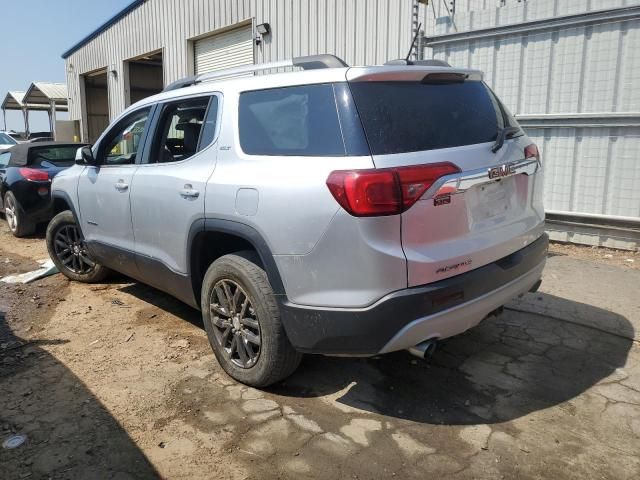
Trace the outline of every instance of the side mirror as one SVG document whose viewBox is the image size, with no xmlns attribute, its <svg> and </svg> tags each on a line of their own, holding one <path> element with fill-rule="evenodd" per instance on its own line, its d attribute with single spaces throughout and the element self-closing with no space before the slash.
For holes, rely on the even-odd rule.
<svg viewBox="0 0 640 480">
<path fill-rule="evenodd" d="M 91 147 L 85 146 L 78 149 L 76 153 L 75 159 L 75 163 L 81 165 L 87 165 L 96 166 L 97 164 L 92 152 Z"/>
</svg>

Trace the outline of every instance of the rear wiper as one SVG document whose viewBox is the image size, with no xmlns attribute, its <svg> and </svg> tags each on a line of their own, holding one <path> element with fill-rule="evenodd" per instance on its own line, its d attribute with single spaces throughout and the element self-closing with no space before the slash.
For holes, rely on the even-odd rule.
<svg viewBox="0 0 640 480">
<path fill-rule="evenodd" d="M 494 154 L 503 147 L 506 138 L 510 136 L 520 132 L 520 128 L 509 126 L 511 127 L 506 127 L 499 130 L 496 140 L 491 149 Z"/>
</svg>

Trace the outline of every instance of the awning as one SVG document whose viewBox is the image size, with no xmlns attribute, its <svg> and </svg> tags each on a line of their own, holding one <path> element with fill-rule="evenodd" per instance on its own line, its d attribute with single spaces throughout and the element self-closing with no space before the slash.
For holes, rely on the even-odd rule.
<svg viewBox="0 0 640 480">
<path fill-rule="evenodd" d="M 56 112 L 60 111 L 64 112 L 68 111 L 68 94 L 66 85 L 61 83 L 33 82 L 29 87 L 26 92 L 18 91 L 9 91 L 6 95 L 2 103 L 1 107 L 4 119 L 5 131 L 6 129 L 6 110 L 21 110 L 23 113 L 25 128 L 25 134 L 29 136 L 29 111 L 47 111 L 49 117 L 50 131 L 55 138 L 55 132 Z"/>
<path fill-rule="evenodd" d="M 49 102 L 45 103 L 37 104 L 29 104 L 25 105 L 24 101 L 25 93 L 24 91 L 9 91 L 6 95 L 1 105 L 1 109 L 6 110 L 24 110 L 26 106 L 27 110 L 49 110 L 50 106 Z"/>
<path fill-rule="evenodd" d="M 66 84 L 59 83 L 33 82 L 29 87 L 24 96 L 23 102 L 30 106 L 33 105 L 39 105 L 46 106 L 47 111 L 50 108 L 53 101 L 55 104 L 55 109 L 58 111 L 68 111 L 68 96 Z"/>
</svg>

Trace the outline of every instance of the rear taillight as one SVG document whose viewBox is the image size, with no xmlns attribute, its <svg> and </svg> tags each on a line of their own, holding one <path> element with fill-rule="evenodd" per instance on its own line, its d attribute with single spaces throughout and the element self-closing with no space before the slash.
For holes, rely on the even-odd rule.
<svg viewBox="0 0 640 480">
<path fill-rule="evenodd" d="M 40 170 L 29 168 L 19 168 L 19 172 L 21 176 L 30 181 L 46 181 L 50 179 L 47 172 Z"/>
<path fill-rule="evenodd" d="M 539 161 L 540 161 L 540 155 L 537 147 L 535 144 L 531 144 L 526 147 L 524 151 L 525 159 L 534 158 Z"/>
<path fill-rule="evenodd" d="M 378 169 L 335 171 L 330 174 L 326 183 L 333 196 L 344 209 L 351 214 L 358 217 L 392 215 L 399 214 L 409 209 L 431 186 L 438 179 L 446 175 L 460 172 L 459 168 L 450 163 L 436 163 L 425 165 Z"/>
</svg>

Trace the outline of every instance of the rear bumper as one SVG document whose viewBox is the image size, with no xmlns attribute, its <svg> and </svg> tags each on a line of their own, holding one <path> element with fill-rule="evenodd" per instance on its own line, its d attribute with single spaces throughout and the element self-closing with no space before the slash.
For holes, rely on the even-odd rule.
<svg viewBox="0 0 640 480">
<path fill-rule="evenodd" d="M 299 306 L 284 301 L 281 305 L 282 320 L 289 338 L 295 348 L 302 352 L 341 355 L 370 355 L 390 352 L 407 348 L 430 338 L 446 338 L 463 332 L 476 325 L 492 311 L 503 305 L 516 296 L 529 290 L 539 281 L 545 263 L 548 246 L 548 236 L 545 234 L 526 247 L 495 262 L 466 273 L 440 281 L 391 293 L 369 307 L 354 309 L 343 308 L 339 309 Z"/>
<path fill-rule="evenodd" d="M 30 182 L 25 180 L 12 185 L 11 189 L 15 196 L 24 219 L 28 222 L 33 224 L 47 221 L 51 219 L 53 215 L 53 205 L 51 201 L 50 186 L 50 182 Z M 37 189 L 43 187 L 47 188 L 47 194 L 39 194 Z"/>
</svg>

